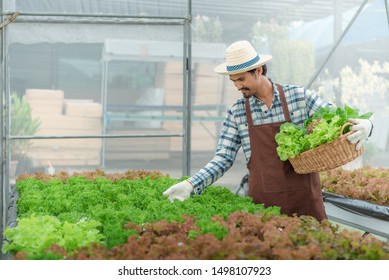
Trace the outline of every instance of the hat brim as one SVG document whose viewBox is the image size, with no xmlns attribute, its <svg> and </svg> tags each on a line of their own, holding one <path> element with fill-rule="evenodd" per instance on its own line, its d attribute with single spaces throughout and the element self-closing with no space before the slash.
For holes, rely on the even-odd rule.
<svg viewBox="0 0 389 280">
<path fill-rule="evenodd" d="M 229 71 L 228 72 L 226 63 L 219 64 L 219 65 L 214 68 L 214 71 L 217 73 L 225 75 L 232 75 L 246 72 L 259 67 L 267 63 L 272 57 L 271 55 L 260 55 L 260 60 L 256 63 L 248 67 L 233 71 Z"/>
</svg>

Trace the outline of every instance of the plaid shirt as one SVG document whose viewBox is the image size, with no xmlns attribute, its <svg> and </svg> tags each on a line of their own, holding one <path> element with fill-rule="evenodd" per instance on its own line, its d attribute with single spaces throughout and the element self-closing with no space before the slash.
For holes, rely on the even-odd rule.
<svg viewBox="0 0 389 280">
<path fill-rule="evenodd" d="M 194 194 L 201 194 L 205 188 L 220 178 L 234 163 L 238 151 L 242 145 L 246 161 L 248 163 L 251 155 L 251 151 L 245 107 L 245 98 L 243 97 L 236 101 L 227 111 L 225 117 L 215 155 L 211 161 L 188 180 L 194 187 Z M 283 85 L 283 87 L 291 119 L 294 124 L 302 126 L 305 120 L 314 114 L 315 111 L 322 107 L 330 106 L 332 105 L 323 100 L 310 90 L 292 85 Z M 270 109 L 260 100 L 254 96 L 250 97 L 250 108 L 254 125 L 266 124 L 285 121 L 280 98 L 276 84 L 273 82 L 274 95 Z"/>
</svg>

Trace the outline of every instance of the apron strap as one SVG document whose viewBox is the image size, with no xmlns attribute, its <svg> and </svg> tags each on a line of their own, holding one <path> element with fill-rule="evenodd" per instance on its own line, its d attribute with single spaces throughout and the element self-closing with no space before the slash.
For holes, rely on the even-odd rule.
<svg viewBox="0 0 389 280">
<path fill-rule="evenodd" d="M 277 84 L 277 88 L 280 95 L 281 101 L 282 106 L 285 119 L 286 122 L 291 122 L 291 120 L 289 110 L 287 104 L 286 99 L 283 88 L 282 89 L 281 85 Z"/>
<path fill-rule="evenodd" d="M 253 126 L 253 123 L 251 113 L 250 107 L 249 98 L 246 98 L 245 103 L 246 115 L 248 126 L 251 127 Z"/>
</svg>

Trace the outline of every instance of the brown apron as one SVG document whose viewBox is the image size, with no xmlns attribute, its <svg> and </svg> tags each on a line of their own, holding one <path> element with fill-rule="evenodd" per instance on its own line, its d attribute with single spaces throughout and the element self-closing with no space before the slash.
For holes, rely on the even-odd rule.
<svg viewBox="0 0 389 280">
<path fill-rule="evenodd" d="M 282 122 L 258 125 L 253 125 L 249 100 L 247 97 L 246 102 L 246 113 L 248 125 L 251 149 L 251 157 L 248 164 L 249 174 L 249 186 L 248 195 L 253 198 L 254 203 L 263 203 L 265 207 L 274 206 L 280 206 L 282 213 L 289 215 L 297 214 L 298 216 L 305 215 L 309 215 L 314 217 L 320 221 L 327 218 L 324 207 L 319 175 L 318 173 L 302 174 L 297 174 L 288 160 L 286 161 L 281 161 L 278 156 L 276 150 L 277 144 L 275 140 L 275 136 L 280 130 L 280 126 L 284 123 Z M 277 85 L 286 122 L 291 122 L 288 108 L 284 92 L 281 86 Z"/>
</svg>

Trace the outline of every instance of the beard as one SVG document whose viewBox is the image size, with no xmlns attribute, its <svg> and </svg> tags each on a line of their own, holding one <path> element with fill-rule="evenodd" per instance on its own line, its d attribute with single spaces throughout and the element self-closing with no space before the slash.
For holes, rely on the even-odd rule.
<svg viewBox="0 0 389 280">
<path fill-rule="evenodd" d="M 250 90 L 247 88 L 244 88 L 240 89 L 241 92 L 244 97 L 246 98 L 250 97 Z"/>
</svg>

